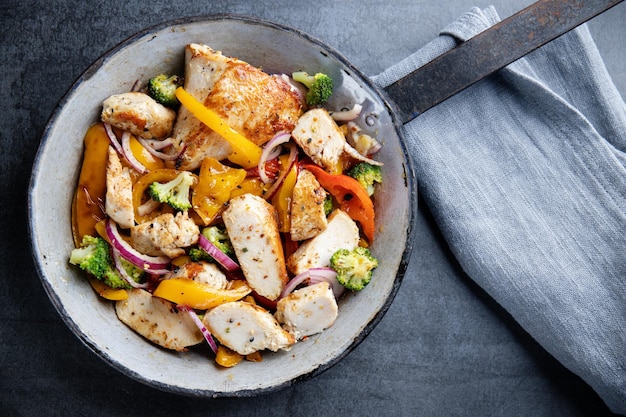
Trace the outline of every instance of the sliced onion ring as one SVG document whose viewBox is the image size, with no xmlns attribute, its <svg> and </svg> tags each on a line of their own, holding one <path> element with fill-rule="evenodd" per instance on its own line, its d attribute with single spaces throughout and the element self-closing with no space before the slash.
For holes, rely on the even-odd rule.
<svg viewBox="0 0 626 417">
<path fill-rule="evenodd" d="M 345 289 L 338 281 L 336 278 L 336 273 L 331 267 L 315 267 L 305 271 L 291 279 L 287 284 L 281 293 L 279 299 L 284 297 L 291 293 L 299 286 L 309 279 L 309 285 L 315 284 L 321 282 L 328 282 L 331 287 L 335 298 L 339 298 L 343 293 Z"/>
<path fill-rule="evenodd" d="M 133 169 L 142 174 L 147 172 L 147 168 L 140 162 L 136 159 L 131 149 L 130 144 L 131 135 L 129 131 L 124 131 L 122 137 L 121 141 L 123 153 L 124 156 Z"/>
<path fill-rule="evenodd" d="M 167 257 L 155 257 L 143 254 L 131 247 L 120 235 L 116 223 L 112 219 L 108 218 L 105 227 L 106 233 L 114 249 L 118 251 L 123 258 L 149 273 L 161 275 L 170 271 L 167 268 L 171 260 Z"/>
<path fill-rule="evenodd" d="M 296 161 L 297 153 L 297 149 L 295 143 L 289 143 L 290 151 L 286 169 L 283 170 L 277 180 L 273 184 L 271 188 L 267 191 L 264 198 L 269 201 L 280 187 Z"/>
<path fill-rule="evenodd" d="M 131 287 L 135 288 L 144 289 L 148 288 L 148 283 L 137 283 L 126 271 L 122 264 L 122 258 L 120 254 L 116 249 L 112 249 L 112 255 L 116 269 L 120 275 Z"/>
<path fill-rule="evenodd" d="M 217 354 L 218 347 L 210 332 L 202 322 L 194 310 L 190 307 L 186 305 L 177 305 L 176 308 L 187 313 L 191 318 L 200 331 L 214 353 Z"/>
<path fill-rule="evenodd" d="M 168 146 L 172 145 L 171 139 L 169 142 L 169 145 L 157 148 L 149 143 L 146 139 L 138 138 L 139 143 L 152 155 L 157 158 L 168 161 L 172 161 L 178 159 L 185 149 L 185 143 L 179 150 L 173 154 L 168 154 L 164 152 L 160 151 Z"/>
<path fill-rule="evenodd" d="M 204 235 L 200 234 L 198 241 L 198 245 L 204 250 L 212 257 L 229 272 L 232 272 L 239 269 L 239 265 L 207 239 Z"/>
<path fill-rule="evenodd" d="M 122 146 L 116 136 L 112 129 L 112 126 L 108 123 L 103 123 L 105 131 L 110 142 L 114 148 L 118 153 L 118 154 L 123 155 L 123 151 Z"/>
<path fill-rule="evenodd" d="M 332 119 L 336 121 L 350 121 L 356 119 L 360 114 L 362 110 L 362 105 L 357 103 L 351 109 L 338 111 L 334 112 L 330 112 Z"/>
<path fill-rule="evenodd" d="M 382 166 L 385 165 L 381 162 L 372 159 L 365 156 L 360 153 L 354 148 L 349 144 L 346 142 L 344 145 L 343 151 L 353 158 L 358 160 L 364 162 L 368 163 L 372 165 Z"/>
<path fill-rule="evenodd" d="M 270 180 L 265 170 L 265 162 L 278 156 L 278 147 L 283 144 L 290 140 L 291 134 L 287 132 L 279 132 L 271 139 L 267 143 L 264 147 L 258 165 L 258 170 L 259 176 L 266 185 Z"/>
</svg>

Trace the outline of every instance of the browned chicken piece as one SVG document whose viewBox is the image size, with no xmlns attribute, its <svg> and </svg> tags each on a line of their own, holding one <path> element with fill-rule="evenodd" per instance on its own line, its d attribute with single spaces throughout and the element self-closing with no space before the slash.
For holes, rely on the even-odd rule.
<svg viewBox="0 0 626 417">
<path fill-rule="evenodd" d="M 116 302 L 115 308 L 118 318 L 129 327 L 144 337 L 162 347 L 177 351 L 184 351 L 189 346 L 196 345 L 203 341 L 203 336 L 189 315 L 177 310 L 171 302 L 152 296 L 149 292 L 139 289 L 133 289 L 128 292 L 128 299 Z"/>
<path fill-rule="evenodd" d="M 132 181 L 129 169 L 123 166 L 117 152 L 109 145 L 106 173 L 106 191 L 105 206 L 106 214 L 122 228 L 129 228 L 134 225 L 134 211 L 132 201 Z"/>
<path fill-rule="evenodd" d="M 167 278 L 184 278 L 209 285 L 213 288 L 223 290 L 227 288 L 229 282 L 226 276 L 215 264 L 204 261 L 200 261 L 198 262 L 190 262 L 186 263 L 180 267 L 172 274 Z"/>
<path fill-rule="evenodd" d="M 184 248 L 197 243 L 199 232 L 199 228 L 192 219 L 188 217 L 188 212 L 178 212 L 175 217 L 172 213 L 164 213 L 147 222 L 131 227 L 130 231 L 131 241 L 131 245 L 138 251 L 147 255 L 156 256 L 166 256 L 173 258 L 184 254 Z"/>
<path fill-rule="evenodd" d="M 203 322 L 209 331 L 224 345 L 240 354 L 245 355 L 258 351 L 268 349 L 272 351 L 288 350 L 296 341 L 293 335 L 284 330 L 276 320 L 273 315 L 266 310 L 256 305 L 245 302 L 240 301 L 224 303 L 208 311 L 203 318 Z"/>
<path fill-rule="evenodd" d="M 163 139 L 169 136 L 172 130 L 176 116 L 176 112 L 168 108 L 157 102 L 146 94 L 138 92 L 128 92 L 111 96 L 104 101 L 101 116 L 102 121 L 120 129 L 129 131 L 135 136 L 147 139 Z"/>
<path fill-rule="evenodd" d="M 327 195 L 326 191 L 321 186 L 313 174 L 306 169 L 302 169 L 298 174 L 296 183 L 293 190 L 291 205 L 291 222 L 290 231 L 291 239 L 295 241 L 310 239 L 326 229 L 327 225 L 327 219 L 324 210 L 324 202 Z"/>
<path fill-rule="evenodd" d="M 329 215 L 327 228 L 315 237 L 301 244 L 298 248 L 287 260 L 287 265 L 290 271 L 295 275 L 302 273 L 311 268 L 318 267 L 325 267 L 329 266 L 331 257 L 337 250 L 342 248 L 350 250 L 355 249 L 358 245 L 360 238 L 358 227 L 348 214 L 340 209 L 336 209 Z"/>
<path fill-rule="evenodd" d="M 231 200 L 227 209 L 223 212 L 222 217 L 232 244 L 245 277 L 250 287 L 263 297 L 274 300 L 279 297 L 288 279 L 280 236 L 278 231 L 277 214 L 273 206 L 262 198 L 248 193 Z"/>
<path fill-rule="evenodd" d="M 327 110 L 322 108 L 316 108 L 308 111 L 300 117 L 292 133 L 292 137 L 302 150 L 318 165 L 328 171 L 332 171 L 338 163 L 340 157 L 343 153 L 346 140 L 344 135 L 336 123 L 329 114 Z"/>
<path fill-rule="evenodd" d="M 205 45 L 191 44 L 185 48 L 185 89 L 199 101 L 222 117 L 228 125 L 255 143 L 261 145 L 268 141 L 279 131 L 292 131 L 302 111 L 302 105 L 298 94 L 292 90 L 291 86 L 278 77 L 274 77 L 243 61 L 225 56 Z M 231 152 L 231 147 L 222 137 L 207 127 L 182 107 L 179 111 L 172 136 L 175 145 L 178 149 L 185 144 L 185 150 L 177 162 L 177 168 L 188 170 L 198 168 L 205 157 L 210 157 L 220 160 L 225 159 Z"/>
<path fill-rule="evenodd" d="M 316 284 L 310 285 L 294 291 L 278 301 L 275 317 L 282 326 L 287 331 L 299 340 L 307 336 L 319 333 L 333 325 L 338 315 L 338 308 L 334 294 L 328 282 L 321 282 Z"/>
</svg>

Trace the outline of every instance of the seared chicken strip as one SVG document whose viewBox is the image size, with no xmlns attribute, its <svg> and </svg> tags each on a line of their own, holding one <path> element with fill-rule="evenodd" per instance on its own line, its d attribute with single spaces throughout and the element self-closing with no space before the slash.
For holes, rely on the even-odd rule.
<svg viewBox="0 0 626 417">
<path fill-rule="evenodd" d="M 305 169 L 302 169 L 298 174 L 296 183 L 293 189 L 291 207 L 291 219 L 290 234 L 292 240 L 297 241 L 309 239 L 315 236 L 324 230 L 327 226 L 327 220 L 324 209 L 324 204 L 327 194 L 325 190 L 321 186 L 313 174 Z"/>
<path fill-rule="evenodd" d="M 203 341 L 203 336 L 189 315 L 176 309 L 173 303 L 157 297 L 153 297 L 149 292 L 139 289 L 129 290 L 127 299 L 116 302 L 115 307 L 118 318 L 124 323 L 139 334 L 162 347 L 177 351 L 184 351 L 186 347 L 196 345 Z"/>
<path fill-rule="evenodd" d="M 329 266 L 331 256 L 339 249 L 343 248 L 351 250 L 357 247 L 360 238 L 358 226 L 344 211 L 337 209 L 329 215 L 327 228 L 315 237 L 303 243 L 287 260 L 287 267 L 295 276 L 313 267 L 325 267 Z"/>
<path fill-rule="evenodd" d="M 278 301 L 275 316 L 278 322 L 282 324 L 283 328 L 299 340 L 303 338 L 320 332 L 332 326 L 338 315 L 338 307 L 334 294 L 328 282 L 321 282 L 296 290 Z"/>
<path fill-rule="evenodd" d="M 225 274 L 214 264 L 204 261 L 200 261 L 198 262 L 189 262 L 183 265 L 168 277 L 171 278 L 184 278 L 203 283 L 209 285 L 214 288 L 223 290 L 227 288 L 229 282 Z"/>
<path fill-rule="evenodd" d="M 130 232 L 132 246 L 139 251 L 145 254 L 153 256 L 160 256 L 164 255 L 173 258 L 184 254 L 184 248 L 197 243 L 199 232 L 199 228 L 192 219 L 188 217 L 188 212 L 178 212 L 175 217 L 172 213 L 164 213 L 147 222 L 131 227 Z"/>
<path fill-rule="evenodd" d="M 271 300 L 277 299 L 281 293 L 288 279 L 285 264 L 281 240 L 278 229 L 277 214 L 273 206 L 262 198 L 251 194 L 245 194 L 231 200 L 227 209 L 223 212 L 222 217 L 232 244 L 245 277 L 248 283 L 258 294 Z"/>
<path fill-rule="evenodd" d="M 335 121 L 331 117 L 326 109 L 320 108 L 316 108 L 308 111 L 300 117 L 292 132 L 292 136 L 295 141 L 310 158 L 318 165 L 331 172 L 339 162 L 339 159 L 343 152 L 346 141 L 345 137 Z"/>
<path fill-rule="evenodd" d="M 242 355 L 246 355 L 261 350 L 268 349 L 272 351 L 277 351 L 281 349 L 287 350 L 295 341 L 294 337 L 283 329 L 271 313 L 261 307 L 245 302 L 240 301 L 224 303 L 208 311 L 203 318 L 203 322 L 209 331 L 224 345 Z"/>
<path fill-rule="evenodd" d="M 106 187 L 105 208 L 106 214 L 118 224 L 121 228 L 129 228 L 135 224 L 134 219 L 134 212 L 132 200 L 132 181 L 129 169 L 122 166 L 121 161 L 116 151 L 109 145 L 108 152 L 108 158 L 106 172 Z"/>
<path fill-rule="evenodd" d="M 176 112 L 168 108 L 157 102 L 146 94 L 138 92 L 128 92 L 111 96 L 104 101 L 101 116 L 102 121 L 120 129 L 129 131 L 135 136 L 148 139 L 163 139 L 169 136 L 172 130 L 176 116 Z"/>
<path fill-rule="evenodd" d="M 271 76 L 241 60 L 225 56 L 205 45 L 191 44 L 185 48 L 185 89 L 200 102 L 217 113 L 231 127 L 258 145 L 264 144 L 280 131 L 291 131 L 302 111 L 302 105 L 299 97 L 286 82 L 277 77 Z M 179 148 L 185 146 L 184 152 L 177 162 L 177 168 L 186 170 L 198 168 L 205 157 L 210 157 L 220 160 L 225 159 L 231 152 L 231 147 L 222 137 L 207 127 L 182 107 L 179 111 L 172 136 L 175 146 Z"/>
</svg>

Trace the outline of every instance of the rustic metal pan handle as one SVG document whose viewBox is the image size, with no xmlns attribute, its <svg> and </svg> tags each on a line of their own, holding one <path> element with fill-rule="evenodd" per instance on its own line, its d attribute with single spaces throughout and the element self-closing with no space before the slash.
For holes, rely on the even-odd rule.
<svg viewBox="0 0 626 417">
<path fill-rule="evenodd" d="M 540 0 L 470 39 L 385 88 L 391 99 L 396 103 L 401 121 L 405 123 L 413 119 L 421 113 L 496 71 L 614 6 L 624 0 Z"/>
</svg>

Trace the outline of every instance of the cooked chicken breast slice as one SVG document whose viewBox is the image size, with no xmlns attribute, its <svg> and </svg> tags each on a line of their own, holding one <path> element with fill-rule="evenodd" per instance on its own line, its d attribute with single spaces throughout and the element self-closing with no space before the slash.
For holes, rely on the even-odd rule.
<svg viewBox="0 0 626 417">
<path fill-rule="evenodd" d="M 172 130 L 176 116 L 176 112 L 164 106 L 157 102 L 148 95 L 140 92 L 128 92 L 111 96 L 104 101 L 101 116 L 102 121 L 120 129 L 129 131 L 135 136 L 149 139 L 153 138 L 158 139 L 163 139 L 169 136 Z"/>
<path fill-rule="evenodd" d="M 344 211 L 337 209 L 329 215 L 327 228 L 315 237 L 303 243 L 287 260 L 287 267 L 295 276 L 313 267 L 325 267 L 329 266 L 331 256 L 339 249 L 343 248 L 351 250 L 357 247 L 360 239 L 358 226 Z"/>
<path fill-rule="evenodd" d="M 329 171 L 333 170 L 338 163 L 343 151 L 346 141 L 345 137 L 335 121 L 331 117 L 326 109 L 320 108 L 316 108 L 308 111 L 300 117 L 292 132 L 292 136 L 301 149 L 318 165 L 322 166 L 325 170 Z"/>
<path fill-rule="evenodd" d="M 172 213 L 162 214 L 147 222 L 134 226 L 130 228 L 131 244 L 138 251 L 151 256 L 160 256 L 164 255 L 173 258 L 184 254 L 184 248 L 197 243 L 200 231 L 198 227 L 185 210 L 185 212 L 178 212 L 175 217 Z"/>
<path fill-rule="evenodd" d="M 336 319 L 338 314 L 338 308 L 337 303 L 330 285 L 325 281 L 296 290 L 278 301 L 275 316 L 278 322 L 282 325 L 285 330 L 291 334 L 298 340 L 311 335 L 319 333 L 332 326 Z"/>
<path fill-rule="evenodd" d="M 227 288 L 229 282 L 225 274 L 214 264 L 204 261 L 197 262 L 188 262 L 177 269 L 174 273 L 169 276 L 169 278 L 184 278 L 203 283 L 209 285 L 214 288 L 223 290 Z"/>
<path fill-rule="evenodd" d="M 162 347 L 177 351 L 184 351 L 186 347 L 196 345 L 203 341 L 203 336 L 189 315 L 182 311 L 177 310 L 171 302 L 152 296 L 149 292 L 139 289 L 134 289 L 129 291 L 127 299 L 116 302 L 115 307 L 118 318 L 129 327 L 139 334 Z"/>
<path fill-rule="evenodd" d="M 272 351 L 287 350 L 295 342 L 295 338 L 283 329 L 271 313 L 260 307 L 246 302 L 236 301 L 222 304 L 208 311 L 203 318 L 203 322 L 212 335 L 216 337 L 220 343 L 242 355 L 246 355 L 258 351 L 268 349 Z"/>
<path fill-rule="evenodd" d="M 291 208 L 291 221 L 290 230 L 291 240 L 298 241 L 309 239 L 315 236 L 327 228 L 327 219 L 324 209 L 324 203 L 327 193 L 310 171 L 302 169 L 298 174 L 292 195 Z"/>
<path fill-rule="evenodd" d="M 129 169 L 123 166 L 117 152 L 109 145 L 106 173 L 106 184 L 105 207 L 106 214 L 118 224 L 121 228 L 129 228 L 135 224 L 134 219 L 134 212 L 132 200 L 132 181 Z"/>
<path fill-rule="evenodd" d="M 231 200 L 227 209 L 223 212 L 222 217 L 241 268 L 250 287 L 260 295 L 271 300 L 278 299 L 288 279 L 280 235 L 279 234 L 276 209 L 262 198 L 251 194 L 245 194 Z"/>
<path fill-rule="evenodd" d="M 258 145 L 265 143 L 280 131 L 291 131 L 302 111 L 300 98 L 287 83 L 278 77 L 274 77 L 251 65 L 238 59 L 225 56 L 205 45 L 191 44 L 185 48 L 185 89 L 207 107 L 213 110 L 226 121 L 228 125 Z M 172 137 L 177 148 L 185 145 L 184 152 L 176 163 L 180 169 L 196 169 L 205 157 L 210 157 L 220 160 L 225 159 L 231 152 L 231 147 L 221 136 L 211 130 L 193 116 L 184 107 L 179 110 Z"/>
</svg>

